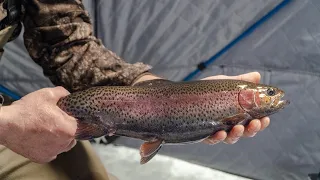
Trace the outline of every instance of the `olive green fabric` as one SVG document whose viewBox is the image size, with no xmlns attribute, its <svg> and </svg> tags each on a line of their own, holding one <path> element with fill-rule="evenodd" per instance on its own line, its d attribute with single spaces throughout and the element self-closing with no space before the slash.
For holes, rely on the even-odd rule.
<svg viewBox="0 0 320 180">
<path fill-rule="evenodd" d="M 3 49 L 4 46 L 8 41 L 11 36 L 17 25 L 12 25 L 14 26 L 9 26 L 4 29 L 0 31 L 0 49 Z"/>
<path fill-rule="evenodd" d="M 27 159 L 15 153 L 4 146 L 0 146 L 0 179 L 3 180 L 112 180 L 116 178 L 109 178 L 104 166 L 94 151 L 89 141 L 80 141 L 71 151 L 61 154 L 53 161 L 49 163 L 45 164 L 40 164 L 34 163 Z"/>
</svg>

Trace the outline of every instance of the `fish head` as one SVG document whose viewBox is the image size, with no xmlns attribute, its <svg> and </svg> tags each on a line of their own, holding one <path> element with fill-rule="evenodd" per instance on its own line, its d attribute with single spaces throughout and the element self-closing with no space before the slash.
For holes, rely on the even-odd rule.
<svg viewBox="0 0 320 180">
<path fill-rule="evenodd" d="M 239 103 L 244 110 L 254 118 L 258 118 L 257 119 L 268 116 L 277 112 L 282 109 L 284 109 L 287 105 L 291 104 L 289 100 L 285 100 L 281 99 L 285 96 L 285 92 L 283 90 L 273 86 L 257 84 L 258 85 L 244 87 L 240 92 L 239 95 Z"/>
</svg>

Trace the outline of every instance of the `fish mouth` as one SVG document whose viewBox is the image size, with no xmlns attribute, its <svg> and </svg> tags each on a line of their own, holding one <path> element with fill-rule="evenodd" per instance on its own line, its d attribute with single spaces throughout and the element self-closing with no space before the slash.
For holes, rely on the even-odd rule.
<svg viewBox="0 0 320 180">
<path fill-rule="evenodd" d="M 279 102 L 278 100 L 277 106 L 283 108 L 288 105 L 290 104 L 290 100 L 281 99 L 286 95 L 283 93 L 279 96 Z"/>
<path fill-rule="evenodd" d="M 281 100 L 278 102 L 278 106 L 284 106 L 282 107 L 286 106 L 290 104 L 290 101 L 288 100 Z"/>
</svg>

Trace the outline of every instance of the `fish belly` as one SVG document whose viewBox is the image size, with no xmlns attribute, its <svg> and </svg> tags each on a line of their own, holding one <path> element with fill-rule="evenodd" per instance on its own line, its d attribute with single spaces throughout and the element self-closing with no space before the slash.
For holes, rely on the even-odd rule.
<svg viewBox="0 0 320 180">
<path fill-rule="evenodd" d="M 211 93 L 200 95 L 196 94 L 182 94 L 159 98 L 136 99 L 134 102 L 126 101 L 118 102 L 115 109 L 119 109 L 117 119 L 116 135 L 132 137 L 149 141 L 156 139 L 160 139 L 167 143 L 190 143 L 199 141 L 211 135 L 220 130 L 227 130 L 233 125 L 225 120 L 232 119 L 245 111 L 238 105 L 238 92 L 230 92 L 226 93 Z"/>
</svg>

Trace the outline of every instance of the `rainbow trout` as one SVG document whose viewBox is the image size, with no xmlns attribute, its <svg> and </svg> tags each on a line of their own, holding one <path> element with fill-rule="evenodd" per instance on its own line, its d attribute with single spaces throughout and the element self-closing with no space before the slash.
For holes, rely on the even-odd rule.
<svg viewBox="0 0 320 180">
<path fill-rule="evenodd" d="M 195 143 L 203 140 L 218 131 L 223 130 L 230 131 L 232 127 L 238 124 L 246 124 L 251 120 L 268 116 L 277 112 L 285 107 L 290 103 L 288 100 L 281 100 L 285 93 L 279 88 L 267 85 L 251 83 L 246 81 L 223 79 L 225 80 L 204 80 L 185 82 L 173 82 L 165 80 L 161 80 L 147 81 L 136 86 L 100 86 L 73 93 L 59 100 L 58 105 L 61 109 L 71 116 L 75 117 L 78 122 L 78 128 L 76 134 L 76 139 L 81 140 L 86 140 L 99 137 L 106 135 L 110 136 L 115 135 L 136 138 L 145 141 L 140 148 L 140 153 L 141 157 L 140 164 L 145 164 L 153 158 L 164 144 L 178 144 Z"/>
</svg>

